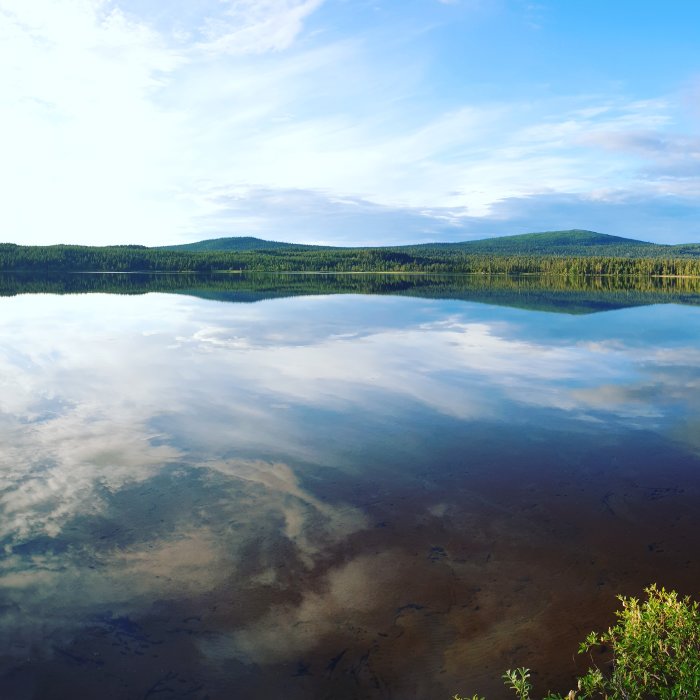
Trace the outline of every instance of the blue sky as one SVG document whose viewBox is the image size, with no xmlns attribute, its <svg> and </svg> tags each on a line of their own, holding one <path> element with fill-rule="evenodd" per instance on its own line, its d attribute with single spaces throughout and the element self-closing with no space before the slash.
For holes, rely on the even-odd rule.
<svg viewBox="0 0 700 700">
<path fill-rule="evenodd" d="M 253 235 L 276 240 L 364 245 L 467 239 L 553 229 L 582 228 L 661 242 L 700 241 L 700 4 L 694 0 L 651 1 L 555 0 L 131 0 L 0 0 L 0 238 L 19 243 L 175 243 L 227 235 Z"/>
</svg>

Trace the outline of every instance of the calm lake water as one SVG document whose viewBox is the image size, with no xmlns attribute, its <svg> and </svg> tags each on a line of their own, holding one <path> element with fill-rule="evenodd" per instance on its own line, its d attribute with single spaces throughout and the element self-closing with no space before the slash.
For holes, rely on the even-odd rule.
<svg viewBox="0 0 700 700">
<path fill-rule="evenodd" d="M 224 699 L 379 698 L 445 700 L 456 692 L 489 694 L 490 700 L 508 697 L 499 676 L 515 664 L 537 669 L 536 688 L 566 691 L 576 668 L 575 648 L 589 630 L 610 625 L 618 593 L 638 595 L 652 581 L 697 597 L 700 592 L 700 302 L 693 288 L 631 289 L 605 281 L 573 287 L 529 280 L 492 282 L 390 278 L 259 278 L 251 283 L 164 278 L 153 280 L 75 277 L 65 281 L 1 282 L 0 322 L 0 697 L 10 699 Z M 23 294 L 28 291 L 96 291 L 125 291 L 131 294 Z"/>
</svg>

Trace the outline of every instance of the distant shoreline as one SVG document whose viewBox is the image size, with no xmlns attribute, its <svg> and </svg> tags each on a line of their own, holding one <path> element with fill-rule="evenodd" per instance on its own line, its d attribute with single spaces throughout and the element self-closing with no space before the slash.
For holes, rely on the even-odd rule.
<svg viewBox="0 0 700 700">
<path fill-rule="evenodd" d="M 319 270 L 278 270 L 272 271 L 263 269 L 213 270 L 202 271 L 196 270 L 161 270 L 153 269 L 131 270 L 111 270 L 15 269 L 0 268 L 0 274 L 38 274 L 113 275 L 237 275 L 253 274 L 274 275 L 300 275 L 337 276 L 366 275 L 436 276 L 520 277 L 563 277 L 636 279 L 641 278 L 666 279 L 700 279 L 700 274 L 685 274 L 607 273 L 583 273 L 575 274 L 564 272 L 467 272 L 443 270 L 439 271 L 421 270 L 351 270 L 347 271 Z"/>
<path fill-rule="evenodd" d="M 229 270 L 220 269 L 202 270 L 171 270 L 149 269 L 121 270 L 78 270 L 58 268 L 0 268 L 0 274 L 11 275 L 110 275 L 114 276 L 157 275 L 193 275 L 197 276 L 216 275 L 248 275 L 257 274 L 261 275 L 310 276 L 367 276 L 372 275 L 417 276 L 502 277 L 541 277 L 641 279 L 700 279 L 700 272 L 696 274 L 656 274 L 639 272 L 611 273 L 602 273 L 592 272 L 578 273 L 550 271 L 506 272 L 459 271 L 443 270 L 279 270 L 253 269 Z"/>
</svg>

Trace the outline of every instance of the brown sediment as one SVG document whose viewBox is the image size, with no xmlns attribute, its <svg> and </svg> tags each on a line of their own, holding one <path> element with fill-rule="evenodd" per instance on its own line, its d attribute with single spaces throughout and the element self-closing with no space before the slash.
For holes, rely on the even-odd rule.
<svg viewBox="0 0 700 700">
<path fill-rule="evenodd" d="M 695 594 L 700 573 L 696 534 L 700 526 L 697 486 L 684 464 L 656 476 L 619 474 L 567 473 L 544 467 L 524 481 L 502 480 L 495 474 L 472 475 L 459 491 L 381 491 L 366 511 L 372 525 L 332 547 L 311 569 L 298 566 L 293 548 L 279 549 L 275 584 L 251 570 L 240 572 L 205 595 L 167 600 L 135 622 L 106 616 L 57 653 L 44 669 L 41 698 L 52 698 L 76 688 L 76 679 L 64 669 L 80 667 L 79 687 L 88 693 L 104 687 L 105 678 L 123 678 L 119 683 L 111 681 L 101 697 L 157 697 L 167 692 L 174 697 L 261 698 L 284 692 L 284 698 L 360 698 L 443 699 L 457 692 L 484 694 L 491 700 L 510 697 L 500 681 L 504 670 L 518 665 L 532 668 L 536 692 L 569 690 L 574 674 L 587 664 L 574 653 L 586 633 L 612 623 L 617 593 L 638 595 L 650 581 Z"/>
<path fill-rule="evenodd" d="M 175 500 L 187 494 L 206 517 L 206 527 L 125 549 L 110 548 L 111 574 L 121 586 L 138 577 L 136 590 L 145 602 L 127 612 L 101 609 L 65 639 L 51 638 L 48 651 L 2 668 L 2 689 L 19 698 L 131 697 L 248 698 L 387 698 L 437 700 L 475 692 L 494 700 L 510 697 L 500 677 L 508 667 L 531 667 L 536 691 L 567 691 L 588 660 L 575 655 L 579 642 L 591 631 L 612 624 L 618 593 L 638 596 L 651 581 L 697 597 L 700 578 L 700 515 L 696 457 L 663 441 L 641 435 L 637 446 L 608 437 L 569 434 L 557 453 L 552 444 L 520 436 L 496 455 L 487 449 L 497 438 L 484 427 L 467 442 L 461 434 L 445 450 L 372 471 L 314 473 L 312 480 L 274 462 L 234 461 L 208 463 L 207 472 L 216 490 L 205 493 L 186 480 L 172 496 L 160 489 L 161 498 Z M 238 528 L 250 527 L 252 536 L 243 549 L 227 554 Z M 106 569 L 107 559 L 94 562 Z"/>
</svg>

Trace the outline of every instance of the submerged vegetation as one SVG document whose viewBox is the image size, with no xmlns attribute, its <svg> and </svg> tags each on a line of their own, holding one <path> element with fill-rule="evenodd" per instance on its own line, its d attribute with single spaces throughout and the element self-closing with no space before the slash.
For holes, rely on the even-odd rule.
<svg viewBox="0 0 700 700">
<path fill-rule="evenodd" d="M 646 599 L 642 602 L 635 598 L 618 597 L 623 607 L 616 613 L 618 623 L 601 634 L 592 631 L 579 646 L 579 654 L 589 654 L 600 649 L 607 658 L 603 664 L 593 664 L 586 674 L 577 679 L 576 688 L 565 695 L 550 692 L 542 700 L 693 700 L 700 697 L 700 611 L 698 603 L 678 596 L 676 592 L 653 586 L 645 589 Z M 504 673 L 505 685 L 513 690 L 519 700 L 533 700 L 529 669 L 520 668 Z M 456 695 L 453 700 L 485 700 L 476 694 L 468 698 Z"/>
</svg>

